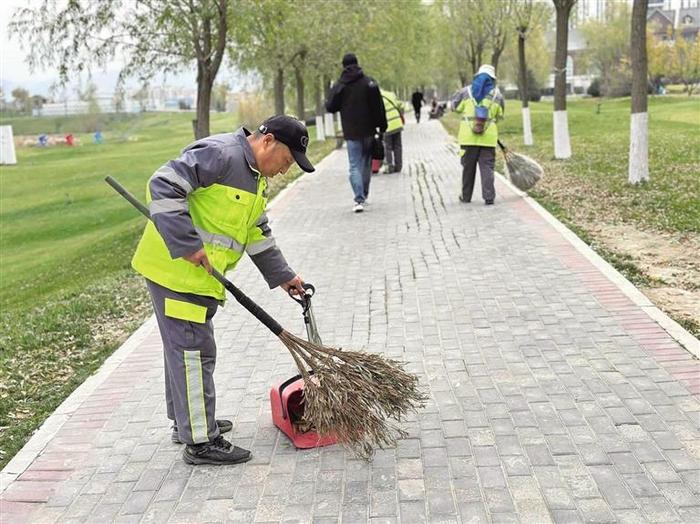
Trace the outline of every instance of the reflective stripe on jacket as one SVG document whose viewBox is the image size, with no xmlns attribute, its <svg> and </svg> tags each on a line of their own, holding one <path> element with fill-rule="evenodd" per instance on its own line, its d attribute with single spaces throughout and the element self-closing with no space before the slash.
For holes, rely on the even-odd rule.
<svg viewBox="0 0 700 524">
<path fill-rule="evenodd" d="M 385 134 L 392 134 L 401 131 L 403 128 L 403 123 L 401 118 L 402 108 L 401 103 L 393 92 L 382 89 L 379 89 L 384 100 L 384 105 L 386 114 L 387 126 Z"/>
<path fill-rule="evenodd" d="M 494 87 L 484 99 L 478 104 L 479 106 L 488 107 L 489 119 L 488 125 L 483 134 L 477 134 L 473 133 L 470 119 L 474 118 L 475 107 L 477 105 L 471 95 L 471 91 L 470 86 L 460 91 L 453 99 L 452 104 L 455 111 L 463 114 L 463 118 L 459 128 L 458 141 L 460 145 L 472 145 L 488 147 L 496 147 L 498 138 L 497 122 L 503 118 L 504 110 L 504 104 L 503 97 L 497 87 Z"/>
<path fill-rule="evenodd" d="M 223 274 L 235 266 L 246 251 L 265 278 L 271 288 L 292 279 L 295 275 L 276 246 L 265 214 L 267 181 L 257 170 L 254 157 L 246 138 L 250 133 L 242 128 L 234 133 L 211 136 L 196 142 L 184 149 L 180 157 L 167 163 L 155 172 L 148 182 L 147 195 L 152 221 L 147 224 L 132 260 L 132 267 L 145 277 L 171 290 L 225 299 L 224 287 L 201 267 L 197 267 L 182 258 L 204 247 L 211 265 Z"/>
</svg>

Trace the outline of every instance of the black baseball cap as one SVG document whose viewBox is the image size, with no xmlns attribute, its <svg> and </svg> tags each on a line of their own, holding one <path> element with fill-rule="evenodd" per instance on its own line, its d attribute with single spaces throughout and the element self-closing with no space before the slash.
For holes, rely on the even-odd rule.
<svg viewBox="0 0 700 524">
<path fill-rule="evenodd" d="M 270 133 L 274 135 L 275 139 L 288 146 L 296 162 L 302 170 L 309 173 L 314 171 L 315 169 L 307 157 L 306 153 L 309 141 L 308 131 L 302 122 L 293 117 L 285 115 L 276 115 L 267 119 L 259 126 L 258 131 L 264 134 Z"/>
<path fill-rule="evenodd" d="M 342 63 L 343 67 L 346 67 L 350 65 L 356 65 L 358 64 L 358 60 L 355 54 L 351 53 L 348 53 L 343 56 Z"/>
</svg>

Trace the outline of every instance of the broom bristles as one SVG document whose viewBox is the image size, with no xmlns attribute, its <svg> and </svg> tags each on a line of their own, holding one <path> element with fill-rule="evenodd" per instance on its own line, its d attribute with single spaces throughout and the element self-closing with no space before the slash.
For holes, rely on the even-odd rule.
<svg viewBox="0 0 700 524">
<path fill-rule="evenodd" d="M 403 364 L 376 354 L 357 351 L 345 351 L 315 344 L 284 331 L 279 337 L 291 353 L 304 379 L 304 419 L 311 423 L 320 436 L 333 435 L 340 443 L 360 457 L 369 460 L 377 448 L 381 449 L 395 445 L 398 438 L 405 437 L 406 433 L 397 424 L 410 412 L 424 406 L 427 396 L 420 390 L 417 376 L 403 370 Z"/>
<path fill-rule="evenodd" d="M 505 156 L 506 160 L 506 169 L 511 182 L 520 190 L 525 191 L 533 187 L 539 181 L 543 174 L 543 169 L 536 161 L 531 158 L 524 155 L 508 151 Z"/>
</svg>

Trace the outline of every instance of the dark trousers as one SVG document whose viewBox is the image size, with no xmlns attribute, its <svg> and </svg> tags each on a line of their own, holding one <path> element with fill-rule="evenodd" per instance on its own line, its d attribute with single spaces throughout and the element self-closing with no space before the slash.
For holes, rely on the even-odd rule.
<svg viewBox="0 0 700 524">
<path fill-rule="evenodd" d="M 416 121 L 417 123 L 420 121 L 421 111 L 421 106 L 415 106 L 414 104 L 414 109 Z"/>
<path fill-rule="evenodd" d="M 480 173 L 483 199 L 487 202 L 492 202 L 495 198 L 494 176 L 495 158 L 495 147 L 471 146 L 461 146 L 465 153 L 461 158 L 461 163 L 463 167 L 462 178 L 462 197 L 464 201 L 471 201 L 474 187 L 477 163 L 478 163 Z"/>
<path fill-rule="evenodd" d="M 389 170 L 388 172 L 400 172 L 402 169 L 402 148 L 401 131 L 384 135 L 385 151 L 385 161 Z"/>
</svg>

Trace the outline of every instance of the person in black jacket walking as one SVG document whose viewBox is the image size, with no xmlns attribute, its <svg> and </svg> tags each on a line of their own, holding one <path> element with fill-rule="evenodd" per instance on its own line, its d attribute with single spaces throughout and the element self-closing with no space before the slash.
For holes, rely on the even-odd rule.
<svg viewBox="0 0 700 524">
<path fill-rule="evenodd" d="M 340 111 L 344 137 L 347 143 L 351 187 L 354 193 L 354 212 L 362 212 L 364 203 L 368 196 L 371 176 L 371 151 L 373 138 L 378 128 L 382 134 L 387 128 L 385 109 L 377 82 L 364 74 L 355 55 L 349 52 L 343 57 L 342 64 L 344 68 L 338 81 L 333 87 L 326 102 L 326 109 L 332 113 Z"/>
<path fill-rule="evenodd" d="M 414 109 L 416 121 L 418 123 L 420 122 L 421 110 L 422 106 L 424 102 L 424 94 L 419 90 L 417 90 L 412 94 L 411 101 Z"/>
</svg>

